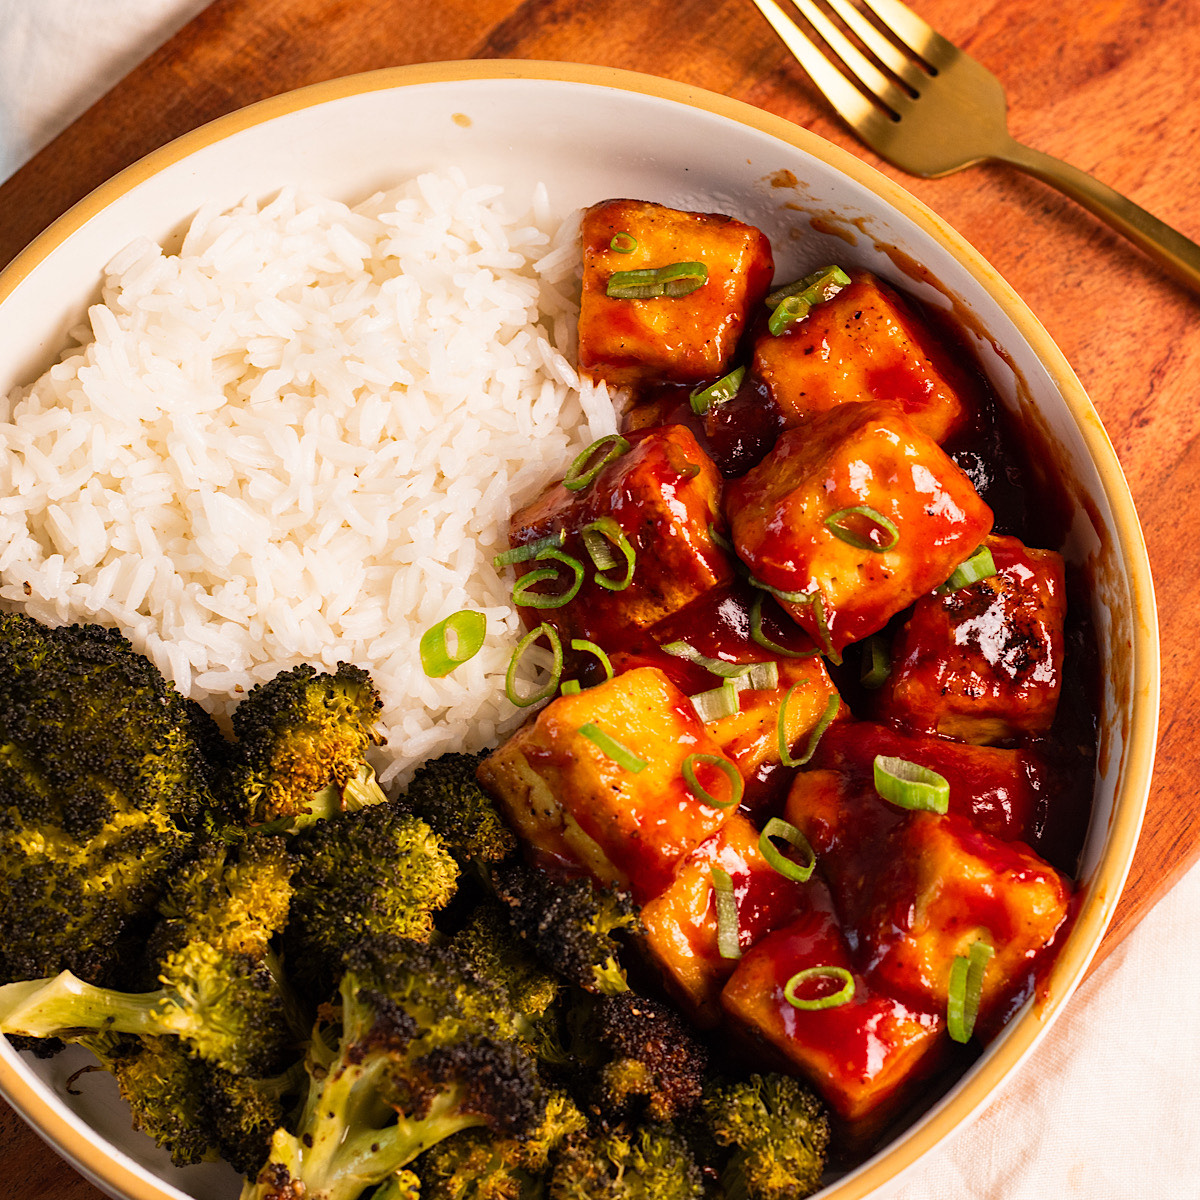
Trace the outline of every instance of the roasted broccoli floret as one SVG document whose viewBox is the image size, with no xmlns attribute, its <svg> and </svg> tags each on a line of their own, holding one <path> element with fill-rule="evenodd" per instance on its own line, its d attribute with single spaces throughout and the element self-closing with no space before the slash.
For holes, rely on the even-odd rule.
<svg viewBox="0 0 1200 1200">
<path fill-rule="evenodd" d="M 565 1094 L 555 1093 L 548 1099 L 544 1123 L 526 1139 L 498 1138 L 485 1130 L 471 1129 L 450 1137 L 422 1155 L 414 1165 L 420 1179 L 422 1200 L 540 1200 L 544 1193 L 542 1180 L 553 1152 L 569 1138 L 581 1136 L 588 1126 L 585 1117 Z"/>
<path fill-rule="evenodd" d="M 207 843 L 163 903 L 165 920 L 152 940 L 160 956 L 157 965 L 159 990 L 130 994 L 88 984 L 68 971 L 51 978 L 12 983 L 0 988 L 0 1032 L 81 1042 L 97 1032 L 180 1037 L 199 1057 L 237 1074 L 266 1074 L 277 1068 L 293 1039 L 290 1006 L 268 941 L 286 917 L 288 908 L 290 857 L 281 838 L 248 840 L 242 856 L 222 843 Z"/>
<path fill-rule="evenodd" d="M 658 1001 L 628 992 L 596 999 L 580 1014 L 576 1009 L 573 1044 L 577 1052 L 577 1077 L 581 1082 L 585 1108 L 603 1124 L 612 1127 L 628 1121 L 669 1121 L 690 1114 L 699 1104 L 707 1068 L 707 1051 L 689 1032 L 681 1018 L 670 1007 Z"/>
<path fill-rule="evenodd" d="M 649 1124 L 629 1131 L 623 1130 L 572 1139 L 558 1155 L 548 1185 L 548 1200 L 701 1200 L 705 1193 L 703 1175 L 688 1139 L 671 1124 Z"/>
<path fill-rule="evenodd" d="M 283 1126 L 290 1109 L 302 1094 L 307 1081 L 303 1063 L 299 1062 L 280 1074 L 264 1078 L 237 1075 L 205 1063 L 198 1064 L 201 1113 L 219 1155 L 241 1173 L 248 1175 L 256 1173 L 267 1159 L 275 1130 Z"/>
<path fill-rule="evenodd" d="M 278 830 L 293 830 L 339 812 L 358 809 L 386 800 L 366 756 L 369 748 L 382 743 L 375 726 L 382 703 L 367 673 L 356 666 L 340 662 L 335 673 L 319 673 L 312 666 L 301 665 L 255 687 L 232 713 L 232 724 L 238 742 L 231 772 L 232 788 L 247 824 L 266 825 Z"/>
<path fill-rule="evenodd" d="M 523 1038 L 525 1022 L 513 1007 L 507 990 L 484 976 L 450 942 L 432 946 L 384 935 L 363 941 L 349 952 L 340 990 L 340 1036 L 318 1029 L 310 1056 L 311 1086 L 294 1133 L 277 1129 L 267 1163 L 243 1192 L 244 1200 L 321 1196 L 322 1200 L 351 1200 L 384 1181 L 440 1140 L 469 1128 L 486 1127 L 500 1137 L 519 1139 L 536 1131 L 545 1120 L 546 1098 L 533 1057 Z"/>
<path fill-rule="evenodd" d="M 95 983 L 111 982 L 125 930 L 152 910 L 162 887 L 190 851 L 193 835 L 217 803 L 211 767 L 203 750 L 218 738 L 203 710 L 180 695 L 119 633 L 96 626 L 46 627 L 23 615 L 0 614 L 0 929 L 0 982 L 42 977 L 66 968 Z"/>
<path fill-rule="evenodd" d="M 702 1104 L 703 1122 L 719 1146 L 733 1148 L 721 1175 L 721 1188 L 727 1200 L 789 1200 L 810 1195 L 820 1189 L 830 1134 L 829 1122 L 823 1104 L 810 1089 L 793 1077 L 775 1074 L 755 1075 L 744 1081 L 713 1081 L 705 1089 Z"/>
<path fill-rule="evenodd" d="M 495 892 L 506 905 L 512 926 L 533 948 L 543 961 L 565 980 L 593 993 L 617 994 L 628 990 L 627 977 L 619 961 L 620 946 L 613 934 L 623 931 L 636 932 L 640 925 L 637 909 L 627 891 L 614 887 L 602 887 L 585 878 L 562 880 L 515 860 L 495 868 L 491 874 Z"/>
<path fill-rule="evenodd" d="M 425 942 L 433 932 L 433 914 L 445 906 L 455 894 L 459 866 L 425 822 L 391 801 L 361 811 L 341 814 L 316 823 L 297 836 L 294 845 L 299 864 L 294 877 L 295 893 L 285 944 L 289 971 L 300 986 L 320 1002 L 332 995 L 346 950 L 363 937 L 387 932 Z"/>
<path fill-rule="evenodd" d="M 417 770 L 406 792 L 405 800 L 409 807 L 429 824 L 464 868 L 471 864 L 478 866 L 500 862 L 516 853 L 519 844 L 492 799 L 476 781 L 475 771 L 485 755 L 449 753 L 427 763 Z"/>
</svg>

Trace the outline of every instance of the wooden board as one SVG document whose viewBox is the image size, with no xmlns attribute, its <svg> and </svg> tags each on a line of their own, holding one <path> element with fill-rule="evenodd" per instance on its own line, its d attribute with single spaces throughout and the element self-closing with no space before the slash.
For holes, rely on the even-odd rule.
<svg viewBox="0 0 1200 1200">
<path fill-rule="evenodd" d="M 1110 433 L 1135 495 L 1155 570 L 1163 644 L 1162 722 L 1154 791 L 1130 881 L 1100 955 L 1107 953 L 1200 854 L 1200 817 L 1190 795 L 1200 771 L 1200 741 L 1186 723 L 1200 708 L 1200 673 L 1189 665 L 1200 564 L 1200 406 L 1192 397 L 1200 371 L 1200 302 L 1170 283 L 1122 240 L 1045 186 L 1000 167 L 981 167 L 938 181 L 918 181 L 884 165 L 852 139 L 747 0 L 461 0 L 217 0 L 0 188 L 0 265 L 72 204 L 117 171 L 176 136 L 256 100 L 325 79 L 386 66 L 456 58 L 505 57 L 587 62 L 644 71 L 715 90 L 767 109 L 840 144 L 896 178 L 974 243 L 1027 301 L 1080 375 Z M 918 0 L 921 15 L 1000 76 L 1008 90 L 1013 135 L 1095 174 L 1195 239 L 1200 240 L 1200 25 L 1188 0 L 1085 0 L 1059 7 L 1036 0 Z M 99 1195 L 5 1110 L 0 1116 L 0 1198 L 92 1200 Z"/>
</svg>

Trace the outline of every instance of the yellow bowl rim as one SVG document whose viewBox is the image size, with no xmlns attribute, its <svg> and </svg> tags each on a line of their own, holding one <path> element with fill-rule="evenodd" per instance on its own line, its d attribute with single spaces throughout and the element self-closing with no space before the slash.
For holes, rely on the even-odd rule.
<svg viewBox="0 0 1200 1200">
<path fill-rule="evenodd" d="M 767 134 L 824 161 L 886 201 L 952 252 L 1012 321 L 1050 375 L 1076 421 L 1110 503 L 1123 561 L 1129 571 L 1134 610 L 1131 651 L 1133 677 L 1129 738 L 1104 855 L 1081 906 L 1071 935 L 1057 959 L 1038 1001 L 1013 1023 L 971 1075 L 931 1115 L 864 1166 L 823 1192 L 822 1200 L 861 1200 L 905 1170 L 969 1118 L 1031 1050 L 1082 979 L 1116 907 L 1139 834 L 1150 783 L 1157 732 L 1159 677 L 1158 626 L 1148 557 L 1130 491 L 1110 441 L 1087 394 L 1056 344 L 1018 295 L 968 242 L 901 186 L 856 157 L 797 125 L 746 103 L 698 87 L 642 73 L 593 65 L 533 60 L 454 60 L 382 69 L 325 81 L 260 101 L 204 125 L 160 147 L 96 188 L 50 225 L 0 273 L 0 304 L 58 246 L 114 201 L 172 164 L 233 134 L 289 113 L 361 93 L 427 84 L 485 79 L 540 80 L 585 84 L 647 95 L 705 111 Z M 166 1193 L 70 1124 L 19 1069 L 0 1056 L 0 1091 L 22 1118 L 90 1180 L 111 1193 L 133 1200 L 167 1200 Z"/>
</svg>

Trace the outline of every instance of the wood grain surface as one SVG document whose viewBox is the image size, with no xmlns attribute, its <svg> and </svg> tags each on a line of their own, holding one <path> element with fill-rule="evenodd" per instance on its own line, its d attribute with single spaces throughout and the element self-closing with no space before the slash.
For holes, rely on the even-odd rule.
<svg viewBox="0 0 1200 1200">
<path fill-rule="evenodd" d="M 379 67 L 446 59 L 505 57 L 585 62 L 643 71 L 707 88 L 752 103 L 827 137 L 894 177 L 970 240 L 1012 284 L 1062 348 L 1099 410 L 1132 486 L 1154 566 L 1163 643 L 1162 718 L 1154 790 L 1128 887 L 1101 954 L 1112 948 L 1200 853 L 1200 816 L 1191 796 L 1200 772 L 1200 742 L 1187 723 L 1200 708 L 1200 672 L 1191 665 L 1200 556 L 1200 422 L 1200 302 L 1169 282 L 1125 242 L 1053 191 L 1006 168 L 982 166 L 936 182 L 913 179 L 881 163 L 842 127 L 748 0 L 439 0 L 217 0 L 0 188 L 0 265 L 7 262 L 58 215 L 113 173 L 183 132 L 254 101 L 314 82 Z M 1039 0 L 913 0 L 924 18 L 1000 76 L 1008 91 L 1014 136 L 1094 174 L 1194 239 L 1200 240 L 1200 27 L 1193 0 L 1083 0 L 1054 6 Z M 0 1200 L 95 1200 L 97 1193 L 5 1109 L 0 1114 Z"/>
</svg>

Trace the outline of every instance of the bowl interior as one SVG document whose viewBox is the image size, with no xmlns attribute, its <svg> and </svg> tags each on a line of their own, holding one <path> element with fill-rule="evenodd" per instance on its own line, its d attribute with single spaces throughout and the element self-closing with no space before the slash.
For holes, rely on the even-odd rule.
<svg viewBox="0 0 1200 1200">
<path fill-rule="evenodd" d="M 637 197 L 697 210 L 727 212 L 762 228 L 771 238 L 782 278 L 830 261 L 872 270 L 933 306 L 951 310 L 1001 400 L 1032 428 L 1072 502 L 1073 520 L 1063 551 L 1089 572 L 1105 673 L 1102 707 L 1103 736 L 1093 816 L 1081 870 L 1087 902 L 1046 988 L 949 1094 L 868 1163 L 827 1191 L 842 1200 L 865 1195 L 968 1116 L 1035 1042 L 1081 976 L 1116 901 L 1133 850 L 1148 783 L 1156 707 L 1156 642 L 1148 569 L 1128 491 L 1096 415 L 1057 349 L 1006 285 L 965 243 L 895 185 L 814 136 L 744 105 L 664 81 L 603 69 L 509 62 L 436 65 L 374 73 L 280 97 L 205 127 L 150 156 L 100 189 L 38 239 L 0 278 L 0 393 L 31 380 L 51 363 L 98 292 L 103 266 L 138 235 L 176 246 L 189 219 L 204 204 L 227 206 L 292 185 L 354 202 L 423 170 L 459 168 L 469 183 L 501 183 L 521 207 L 541 182 L 557 215 L 611 196 Z M 64 1055 L 47 1062 L 21 1059 L 0 1045 L 0 1088 L 69 1158 L 112 1194 L 173 1198 L 237 1194 L 232 1172 L 208 1166 L 179 1171 L 130 1129 L 106 1078 L 85 1077 L 76 1097 L 66 1094 L 65 1079 L 87 1056 Z"/>
</svg>

